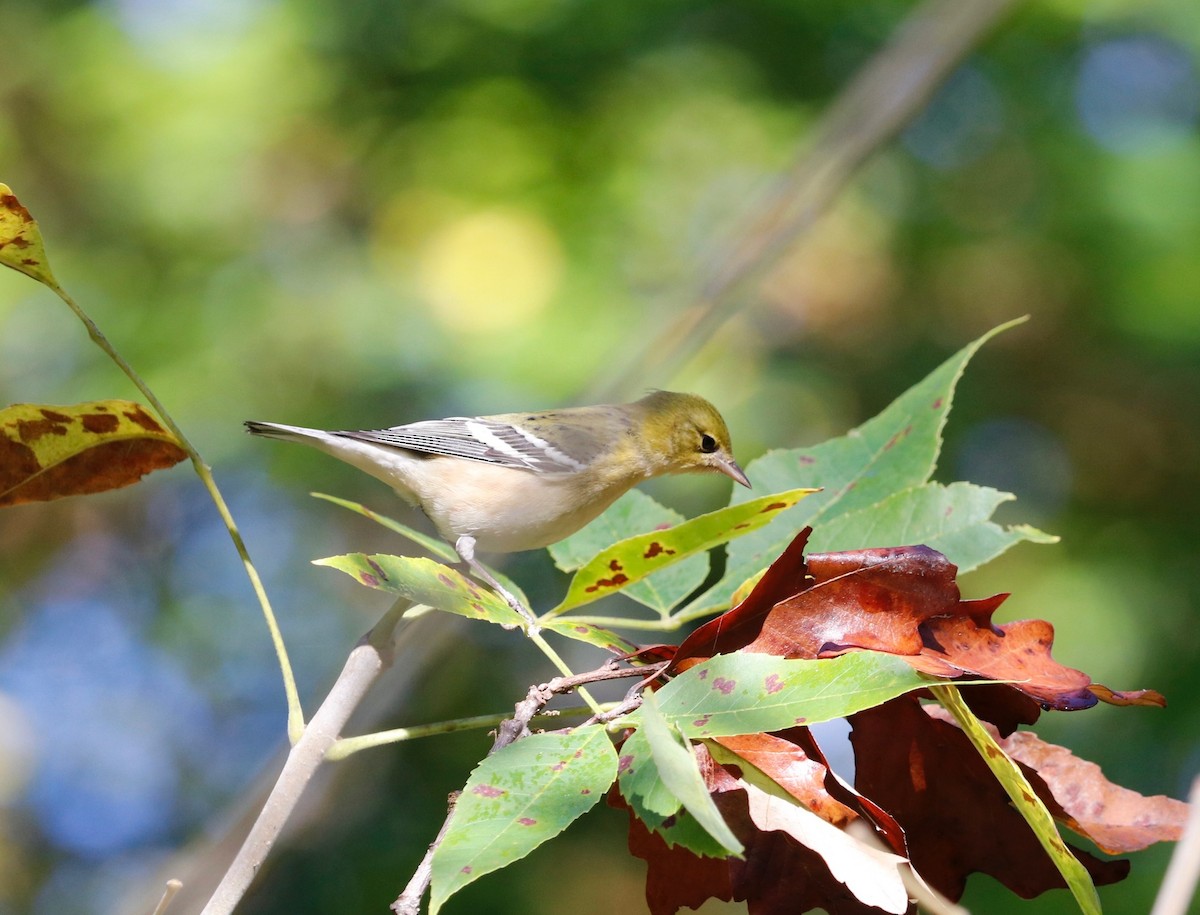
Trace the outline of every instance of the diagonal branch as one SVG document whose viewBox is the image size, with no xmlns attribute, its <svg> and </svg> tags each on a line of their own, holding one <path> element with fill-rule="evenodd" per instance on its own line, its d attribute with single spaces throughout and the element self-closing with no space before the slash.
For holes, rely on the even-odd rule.
<svg viewBox="0 0 1200 915">
<path fill-rule="evenodd" d="M 634 360 L 618 365 L 618 372 L 593 387 L 590 400 L 620 399 L 631 388 L 644 386 L 645 379 L 668 379 L 740 308 L 751 284 L 763 276 L 790 247 L 814 227 L 865 162 L 913 119 L 944 80 L 1015 4 L 1017 0 L 925 0 L 895 32 L 886 46 L 871 59 L 828 109 L 790 171 L 778 177 L 751 210 L 724 257 L 713 258 L 690 297 L 695 304 L 657 334 L 650 334 Z"/>
</svg>

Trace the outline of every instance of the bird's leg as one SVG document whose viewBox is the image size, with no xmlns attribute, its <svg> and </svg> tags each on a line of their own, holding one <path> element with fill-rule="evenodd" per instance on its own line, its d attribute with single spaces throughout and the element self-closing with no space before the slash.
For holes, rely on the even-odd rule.
<svg viewBox="0 0 1200 915">
<path fill-rule="evenodd" d="M 497 592 L 513 610 L 526 621 L 532 633 L 536 633 L 540 628 L 534 616 L 519 600 L 498 582 L 495 578 L 474 556 L 475 538 L 469 535 L 462 535 L 455 541 L 455 550 L 472 571 Z"/>
</svg>

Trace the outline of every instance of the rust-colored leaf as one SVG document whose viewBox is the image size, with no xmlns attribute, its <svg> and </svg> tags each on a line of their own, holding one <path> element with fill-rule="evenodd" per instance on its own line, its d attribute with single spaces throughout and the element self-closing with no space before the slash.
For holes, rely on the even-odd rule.
<svg viewBox="0 0 1200 915">
<path fill-rule="evenodd" d="M 1000 742 L 1010 756 L 1038 773 L 1065 814 L 1064 822 L 1076 832 L 1087 837 L 1108 854 L 1119 854 L 1137 851 L 1157 842 L 1180 840 L 1190 807 L 1185 803 L 1162 795 L 1148 797 L 1110 782 L 1095 763 L 1078 758 L 1066 748 L 1045 742 L 1031 732 L 1018 732 Z"/>
<path fill-rule="evenodd" d="M 19 404 L 0 410 L 0 506 L 55 499 L 67 496 L 99 492 L 130 485 L 151 471 L 171 466 L 188 457 L 184 448 L 140 405 L 131 401 L 113 400 L 62 406 Z"/>
<path fill-rule="evenodd" d="M 851 717 L 856 788 L 891 813 L 904 829 L 911 862 L 925 880 L 953 900 L 960 898 L 969 873 L 988 873 L 1022 898 L 1031 898 L 1049 889 L 1066 886 L 1062 877 L 1042 849 L 1035 836 L 965 735 L 954 725 L 927 714 L 914 696 L 904 696 Z M 1077 849 L 1072 850 L 1100 886 L 1122 880 L 1128 872 L 1127 861 L 1106 861 Z M 1031 771 L 1027 771 L 1030 783 L 1056 816 L 1062 812 L 1045 783 Z"/>
<path fill-rule="evenodd" d="M 971 677 L 1010 682 L 1012 688 L 1034 702 L 1002 701 L 995 692 L 972 705 L 980 715 L 1009 733 L 1020 723 L 1036 721 L 1038 707 L 1068 710 L 1090 707 L 1100 700 L 1123 704 L 1163 704 L 1161 695 L 1152 691 L 1118 692 L 1093 684 L 1089 676 L 1052 659 L 1053 627 L 1043 620 L 1029 620 L 994 626 L 990 619 L 1007 595 L 963 601 L 956 580 L 957 569 L 942 554 L 921 545 L 802 556 L 808 530 L 801 533 L 740 605 L 696 630 L 680 647 L 672 664 L 675 671 L 715 654 L 740 650 L 796 658 L 828 657 L 851 650 L 870 649 L 900 655 L 924 673 L 946 678 Z"/>
<path fill-rule="evenodd" d="M 811 758 L 802 747 L 782 737 L 769 734 L 754 734 L 732 737 L 721 737 L 714 741 L 735 757 L 758 769 L 809 810 L 833 825 L 842 826 L 859 817 L 855 811 L 831 795 L 825 785 L 827 770 L 825 765 Z M 725 766 L 730 765 L 730 761 L 725 759 Z"/>
<path fill-rule="evenodd" d="M 7 185 L 0 183 L 0 264 L 19 271 L 52 288 L 57 288 L 57 282 L 50 270 L 38 224 L 29 211 L 25 208 Z"/>
</svg>

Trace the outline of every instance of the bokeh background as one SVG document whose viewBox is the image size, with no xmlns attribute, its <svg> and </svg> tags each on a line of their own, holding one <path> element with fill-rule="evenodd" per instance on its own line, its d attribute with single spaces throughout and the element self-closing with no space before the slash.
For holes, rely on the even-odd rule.
<svg viewBox="0 0 1200 915">
<path fill-rule="evenodd" d="M 158 393 L 212 465 L 268 584 L 310 709 L 387 600 L 308 560 L 353 549 L 402 550 L 383 530 L 306 493 L 316 488 L 410 519 L 379 484 L 312 451 L 247 438 L 240 422 L 252 418 L 340 428 L 579 402 L 602 387 L 635 397 L 650 386 L 695 390 L 720 403 L 744 463 L 769 448 L 815 443 L 858 425 L 985 328 L 1026 313 L 1032 321 L 986 345 L 961 383 L 937 478 L 987 483 L 1018 494 L 1004 515 L 1063 535 L 1059 546 L 1022 545 L 962 582 L 969 597 L 1012 590 L 1005 617 L 1045 616 L 1058 628 L 1056 656 L 1116 688 L 1157 687 L 1171 699 L 1167 711 L 1107 708 L 1044 718 L 1039 731 L 1097 762 L 1119 784 L 1182 798 L 1200 763 L 1198 524 L 1200 513 L 1200 7 L 1191 0 L 1032 0 L 1017 7 L 962 63 L 914 122 L 869 160 L 821 223 L 740 297 L 734 316 L 670 372 L 629 373 L 646 343 L 693 305 L 697 278 L 735 239 L 740 217 L 794 161 L 823 112 L 914 9 L 898 0 L 665 0 L 651 4 L 619 0 L 5 0 L 0 15 L 0 174 L 41 221 L 56 274 Z M 199 856 L 230 829 L 284 740 L 283 692 L 259 610 L 215 511 L 185 464 L 118 493 L 0 511 L 0 913 L 142 913 L 184 848 Z M 385 912 L 489 738 L 476 732 L 375 750 L 338 765 L 262 876 L 244 912 Z M 447 912 L 642 912 L 642 864 L 624 855 L 622 815 L 601 808 L 520 865 L 469 888 Z M 375 728 L 504 710 L 547 670 L 513 635 L 462 625 L 411 650 L 372 714 Z M 0 399 L 61 404 L 136 394 L 49 291 L 10 271 L 0 277 Z M 1129 882 L 1102 891 L 1109 912 L 1146 912 L 1171 849 L 1139 853 Z M 650 486 L 653 495 L 689 514 L 721 505 L 727 482 L 691 479 Z M 965 902 L 979 911 L 1060 912 L 1070 901 L 1061 892 L 1025 905 L 976 877 Z M 550 600 L 564 581 L 540 554 L 507 565 L 535 599 Z"/>
</svg>

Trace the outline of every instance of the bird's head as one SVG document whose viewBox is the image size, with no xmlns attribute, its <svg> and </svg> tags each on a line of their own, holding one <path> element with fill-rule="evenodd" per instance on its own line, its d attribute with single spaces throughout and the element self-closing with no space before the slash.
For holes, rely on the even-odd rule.
<svg viewBox="0 0 1200 915">
<path fill-rule="evenodd" d="M 663 391 L 656 391 L 636 402 L 644 411 L 646 440 L 650 448 L 661 457 L 666 466 L 663 472 L 690 472 L 719 471 L 744 486 L 750 487 L 749 480 L 734 458 L 728 428 L 723 418 L 711 403 L 698 395 Z"/>
</svg>

